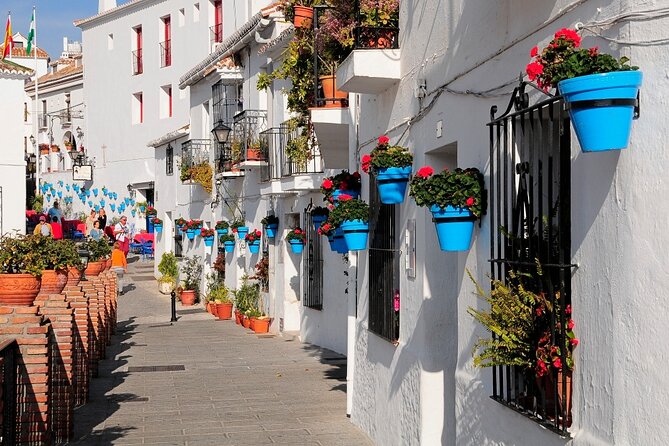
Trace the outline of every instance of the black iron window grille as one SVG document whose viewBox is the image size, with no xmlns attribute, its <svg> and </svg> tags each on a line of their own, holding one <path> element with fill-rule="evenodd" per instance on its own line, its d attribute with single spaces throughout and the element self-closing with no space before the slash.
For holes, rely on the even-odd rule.
<svg viewBox="0 0 669 446">
<path fill-rule="evenodd" d="M 244 110 L 235 115 L 233 121 L 233 129 L 230 146 L 232 159 L 233 162 L 256 161 L 266 161 L 263 157 L 263 149 L 261 145 L 260 133 L 267 129 L 267 112 L 263 110 Z"/>
<path fill-rule="evenodd" d="M 175 257 L 180 258 L 183 256 L 183 233 L 180 229 L 176 221 L 174 223 L 174 253 Z"/>
<path fill-rule="evenodd" d="M 135 75 L 142 74 L 143 72 L 143 68 L 142 49 L 137 49 L 139 50 L 132 51 L 132 58 L 133 74 Z"/>
<path fill-rule="evenodd" d="M 554 365 L 549 373 L 538 372 L 539 362 L 535 357 L 536 367 L 526 368 L 507 366 L 493 366 L 493 399 L 531 418 L 563 436 L 571 424 L 571 370 L 568 366 L 566 328 L 571 299 L 571 265 L 570 134 L 570 122 L 561 97 L 552 97 L 529 107 L 525 82 L 515 89 L 509 106 L 501 116 L 495 118 L 496 106 L 491 109 L 490 136 L 490 185 L 491 269 L 492 279 L 509 283 L 514 273 L 526 274 L 529 279 L 522 282 L 535 293 L 545 296 L 555 310 L 550 313 L 550 320 L 542 327 L 535 325 L 537 353 L 542 342 L 555 346 L 562 346 L 557 371 Z"/>
<path fill-rule="evenodd" d="M 394 49 L 399 48 L 399 10 L 394 7 L 393 2 L 376 1 L 375 7 L 369 7 L 370 0 L 362 1 L 356 0 L 355 4 L 356 18 L 356 26 L 354 30 L 355 45 L 355 49 Z"/>
<path fill-rule="evenodd" d="M 397 307 L 396 297 L 399 292 L 399 252 L 397 248 L 399 244 L 396 222 L 396 205 L 387 205 L 380 202 L 374 177 L 370 175 L 370 236 L 369 259 L 369 329 L 377 335 L 394 343 L 399 339 L 399 311 L 396 311 Z"/>
<path fill-rule="evenodd" d="M 303 306 L 317 310 L 323 310 L 323 255 L 322 240 L 315 230 L 311 212 L 307 211 L 305 214 L 306 249 L 306 257 L 303 263 L 304 271 L 303 277 L 305 282 L 304 285 L 304 295 Z"/>
<path fill-rule="evenodd" d="M 268 181 L 278 179 L 282 177 L 283 155 L 284 157 L 287 138 L 289 133 L 288 128 L 284 123 L 282 125 L 268 129 L 260 133 L 261 146 L 267 151 L 264 154 L 267 160 L 267 165 L 261 168 L 261 181 Z"/>
<path fill-rule="evenodd" d="M 166 67 L 171 66 L 171 39 L 167 39 L 159 44 L 160 48 L 161 60 L 161 67 Z"/>
<path fill-rule="evenodd" d="M 193 139 L 182 143 L 182 157 L 181 161 L 182 165 L 182 169 L 192 167 L 201 164 L 209 162 L 209 153 L 211 145 L 211 140 L 207 139 Z"/>
<path fill-rule="evenodd" d="M 171 176 L 169 175 L 173 175 L 174 165 L 174 150 L 171 144 L 169 144 L 166 149 L 166 175 Z"/>
</svg>

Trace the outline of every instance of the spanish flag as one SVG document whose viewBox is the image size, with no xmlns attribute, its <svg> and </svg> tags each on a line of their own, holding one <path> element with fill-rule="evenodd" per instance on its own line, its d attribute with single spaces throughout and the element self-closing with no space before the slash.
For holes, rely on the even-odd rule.
<svg viewBox="0 0 669 446">
<path fill-rule="evenodd" d="M 11 15 L 8 15 L 8 19 L 7 21 L 5 35 L 2 59 L 3 61 L 7 56 L 11 56 L 11 52 L 13 48 L 13 41 L 11 23 Z"/>
</svg>

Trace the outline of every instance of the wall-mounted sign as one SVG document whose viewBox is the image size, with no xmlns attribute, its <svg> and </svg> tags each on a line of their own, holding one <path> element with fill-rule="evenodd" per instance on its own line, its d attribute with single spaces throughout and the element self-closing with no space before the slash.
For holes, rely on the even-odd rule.
<svg viewBox="0 0 669 446">
<path fill-rule="evenodd" d="M 92 165 L 74 165 L 73 168 L 73 181 L 92 181 L 93 175 Z"/>
</svg>

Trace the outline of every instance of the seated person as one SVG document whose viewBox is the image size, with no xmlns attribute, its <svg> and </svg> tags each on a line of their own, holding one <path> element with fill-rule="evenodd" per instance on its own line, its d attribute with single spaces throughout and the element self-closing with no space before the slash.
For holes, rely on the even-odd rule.
<svg viewBox="0 0 669 446">
<path fill-rule="evenodd" d="M 90 230 L 89 237 L 95 240 L 100 240 L 104 235 L 103 231 L 100 228 L 100 221 L 96 220 L 93 225 L 93 229 Z"/>
<path fill-rule="evenodd" d="M 58 222 L 58 218 L 54 215 L 52 218 L 51 226 L 52 230 L 52 235 L 54 239 L 62 239 L 63 237 L 63 232 L 62 225 Z"/>
</svg>

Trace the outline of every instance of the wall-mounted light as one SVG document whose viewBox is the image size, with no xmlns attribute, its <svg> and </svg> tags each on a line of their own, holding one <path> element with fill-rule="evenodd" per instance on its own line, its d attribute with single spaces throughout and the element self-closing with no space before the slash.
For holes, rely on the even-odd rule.
<svg viewBox="0 0 669 446">
<path fill-rule="evenodd" d="M 224 143 L 228 141 L 229 135 L 231 131 L 231 128 L 224 124 L 222 120 L 219 120 L 216 125 L 211 131 L 218 143 Z"/>
</svg>

